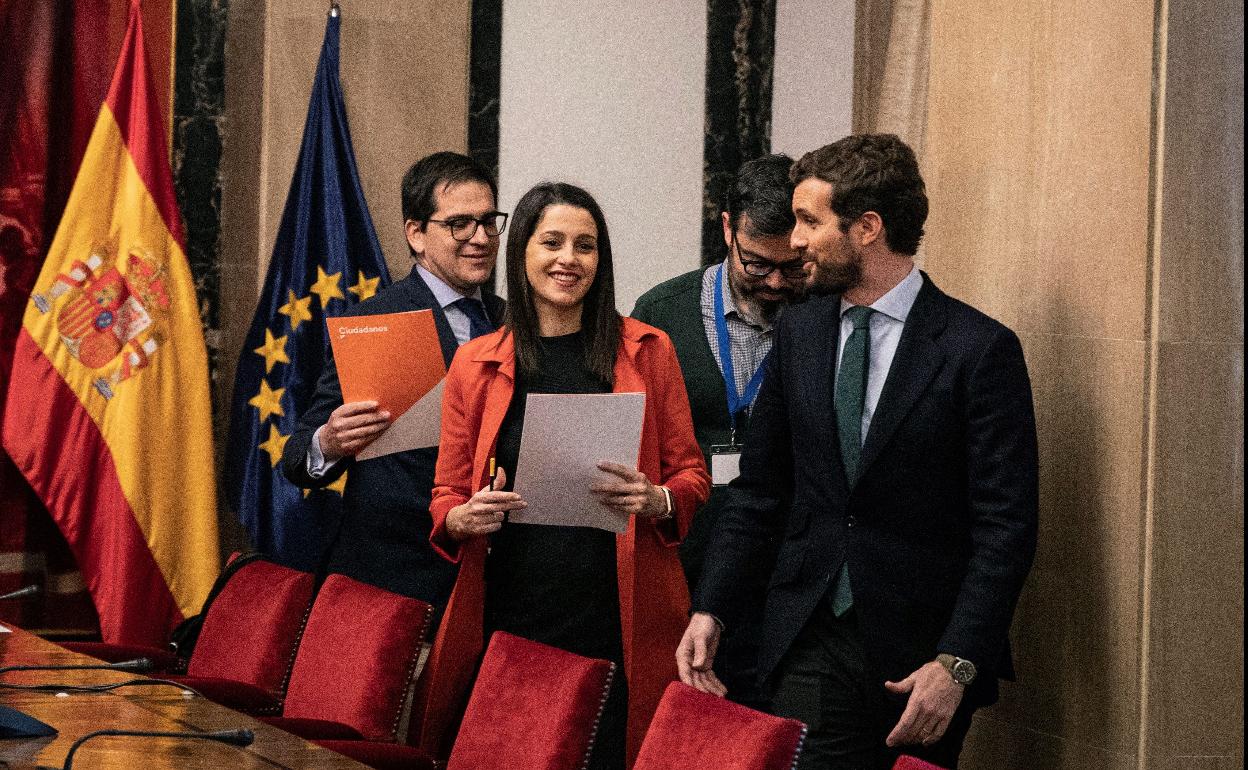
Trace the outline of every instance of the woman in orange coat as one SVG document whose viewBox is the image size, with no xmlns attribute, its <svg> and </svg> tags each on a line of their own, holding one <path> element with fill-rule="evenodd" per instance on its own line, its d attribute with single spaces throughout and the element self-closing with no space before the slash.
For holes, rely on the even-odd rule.
<svg viewBox="0 0 1248 770">
<path fill-rule="evenodd" d="M 681 369 L 665 333 L 616 313 L 610 240 L 602 211 L 588 192 L 568 184 L 544 183 L 530 190 L 517 205 L 506 249 L 508 304 L 504 328 L 460 347 L 446 377 L 440 447 L 431 506 L 434 547 L 462 567 L 444 617 L 438 646 L 459 687 L 466 687 L 483 642 L 498 629 L 584 655 L 614 660 L 623 671 L 602 715 L 591 767 L 621 768 L 631 763 L 665 686 L 677 678 L 673 653 L 686 624 L 689 599 L 675 547 L 686 533 L 695 510 L 707 499 L 710 481 L 694 435 Z M 608 480 L 597 482 L 592 491 L 610 508 L 629 517 L 627 532 L 617 535 L 600 529 L 505 523 L 505 512 L 525 507 L 509 481 L 518 453 L 527 393 L 645 392 L 646 398 L 638 469 L 607 463 L 598 465 Z M 491 465 L 498 469 L 491 485 Z"/>
</svg>

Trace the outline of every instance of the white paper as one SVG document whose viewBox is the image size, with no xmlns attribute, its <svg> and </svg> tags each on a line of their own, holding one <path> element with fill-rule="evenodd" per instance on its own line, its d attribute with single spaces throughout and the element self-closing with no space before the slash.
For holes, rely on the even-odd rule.
<svg viewBox="0 0 1248 770">
<path fill-rule="evenodd" d="M 529 504 L 525 510 L 510 512 L 509 521 L 520 523 L 594 527 L 618 533 L 626 531 L 629 518 L 602 504 L 589 489 L 595 481 L 619 478 L 597 469 L 598 462 L 606 461 L 637 468 L 645 403 L 645 393 L 575 394 L 530 394 L 527 399 L 514 490 Z"/>
<path fill-rule="evenodd" d="M 740 453 L 716 453 L 711 455 L 712 465 L 712 484 L 718 486 L 726 485 L 739 476 Z"/>
<path fill-rule="evenodd" d="M 0 633 L 11 633 L 11 629 L 8 628 L 2 625 L 0 625 Z"/>
<path fill-rule="evenodd" d="M 445 379 L 443 379 L 404 413 L 392 422 L 389 428 L 357 455 L 357 461 L 367 460 L 397 452 L 420 448 L 435 447 L 439 444 L 441 410 Z"/>
</svg>

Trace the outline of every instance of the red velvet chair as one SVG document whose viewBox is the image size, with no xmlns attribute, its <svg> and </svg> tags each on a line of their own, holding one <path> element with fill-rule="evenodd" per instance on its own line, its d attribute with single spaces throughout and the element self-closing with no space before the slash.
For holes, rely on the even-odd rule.
<svg viewBox="0 0 1248 770">
<path fill-rule="evenodd" d="M 593 743 L 599 719 L 616 668 L 612 662 L 587 658 L 498 631 L 491 638 L 447 765 L 447 770 L 502 770 L 522 767 L 528 770 L 576 770 L 584 765 Z"/>
<path fill-rule="evenodd" d="M 893 770 L 945 770 L 944 768 L 920 759 L 906 755 L 901 755 L 893 766 Z"/>
<path fill-rule="evenodd" d="M 309 739 L 361 739 L 378 742 L 396 742 L 405 701 L 413 685 L 417 663 L 434 609 L 429 604 L 380 589 L 338 574 L 328 575 L 316 598 L 295 659 L 281 717 L 264 721 Z"/>
<path fill-rule="evenodd" d="M 445 770 L 579 770 L 586 762 L 615 669 L 612 662 L 587 658 L 498 631 L 490 641 Z M 372 743 L 365 741 L 315 741 L 320 744 L 379 770 L 422 770 L 438 766 L 429 754 L 416 747 Z"/>
<path fill-rule="evenodd" d="M 633 770 L 661 770 L 681 768 L 714 768 L 718 770 L 790 770 L 795 766 L 807 729 L 801 722 L 768 715 L 697 690 L 678 682 L 672 682 L 667 688 L 646 734 Z"/>
<path fill-rule="evenodd" d="M 83 642 L 67 641 L 59 643 L 65 648 L 78 653 L 109 662 L 119 662 L 142 658 L 146 658 L 153 662 L 153 671 L 159 674 L 186 674 L 187 661 L 185 657 L 179 655 L 172 642 L 162 647 L 147 645 L 94 642 Z M 231 553 L 226 563 L 227 567 L 242 555 L 238 551 Z M 235 576 L 230 575 L 230 581 Z"/>
<path fill-rule="evenodd" d="M 170 677 L 199 691 L 209 698 L 229 707 L 255 714 L 272 714 L 280 711 L 304 626 L 308 621 L 315 586 L 313 574 L 298 571 L 264 560 L 254 560 L 239 567 L 210 604 L 184 676 Z"/>
</svg>

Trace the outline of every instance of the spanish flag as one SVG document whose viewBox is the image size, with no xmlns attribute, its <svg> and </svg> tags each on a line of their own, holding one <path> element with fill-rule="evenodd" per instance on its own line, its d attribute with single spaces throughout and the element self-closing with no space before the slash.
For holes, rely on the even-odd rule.
<svg viewBox="0 0 1248 770">
<path fill-rule="evenodd" d="M 160 643 L 179 620 L 197 612 L 213 583 L 219 564 L 207 358 L 195 292 L 185 253 L 185 238 L 174 194 L 165 135 L 145 52 L 139 3 L 135 0 L 109 94 L 102 106 L 60 224 L 25 311 L 16 347 L 3 423 L 3 445 L 49 510 L 74 552 L 98 610 L 103 640 L 115 643 Z"/>
</svg>

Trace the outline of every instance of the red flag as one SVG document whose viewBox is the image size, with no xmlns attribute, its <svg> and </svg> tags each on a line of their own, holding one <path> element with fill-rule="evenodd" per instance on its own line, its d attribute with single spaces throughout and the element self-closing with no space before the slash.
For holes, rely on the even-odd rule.
<svg viewBox="0 0 1248 770">
<path fill-rule="evenodd" d="M 197 611 L 216 574 L 218 564 L 214 478 L 206 352 L 174 194 L 163 125 L 145 55 L 141 17 L 135 2 L 112 85 L 100 112 L 61 222 L 26 309 L 17 339 L 3 428 L 3 444 L 55 519 L 78 560 L 100 616 L 102 636 L 110 642 L 158 642 L 185 615 Z"/>
</svg>

